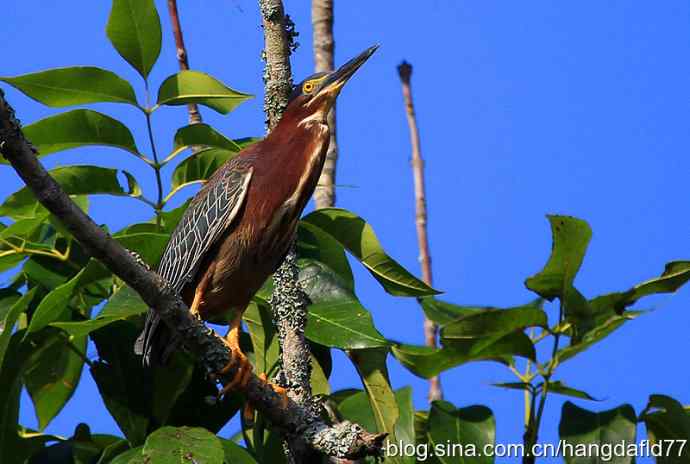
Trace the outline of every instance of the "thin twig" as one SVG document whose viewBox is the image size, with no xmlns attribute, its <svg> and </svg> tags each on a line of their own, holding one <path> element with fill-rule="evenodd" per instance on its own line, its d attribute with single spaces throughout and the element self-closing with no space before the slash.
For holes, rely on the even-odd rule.
<svg viewBox="0 0 690 464">
<path fill-rule="evenodd" d="M 154 310 L 171 330 L 177 333 L 185 345 L 200 361 L 208 374 L 220 372 L 230 361 L 230 352 L 223 340 L 191 313 L 179 295 L 162 280 L 159 275 L 149 270 L 101 228 L 73 202 L 59 184 L 54 180 L 37 159 L 36 150 L 25 137 L 11 107 L 4 98 L 4 92 L 0 91 L 0 152 L 6 158 L 43 206 L 58 218 L 89 255 L 98 260 L 137 292 L 145 303 Z M 368 433 L 357 424 L 345 423 L 329 426 L 319 417 L 290 399 L 284 407 L 282 398 L 269 386 L 256 376 L 252 375 L 244 390 L 247 399 L 254 408 L 262 412 L 273 425 L 295 439 L 303 441 L 308 446 L 329 456 L 344 457 L 355 457 L 380 454 L 384 435 Z M 225 384 L 237 374 L 237 368 L 231 368 L 220 380 Z"/>
<path fill-rule="evenodd" d="M 173 32 L 176 48 L 176 54 L 180 69 L 181 70 L 189 70 L 188 56 L 185 44 L 180 20 L 176 0 L 168 0 L 167 4 Z M 189 122 L 191 124 L 196 124 L 202 122 L 202 118 L 197 104 L 195 103 L 188 104 Z"/>
<path fill-rule="evenodd" d="M 420 139 L 413 102 L 411 88 L 411 82 L 412 66 L 406 62 L 402 62 L 398 67 L 402 88 L 410 134 L 412 157 L 411 161 L 414 179 L 416 214 L 416 225 L 419 247 L 419 260 L 421 265 L 423 280 L 431 287 L 433 280 L 427 230 L 427 215 L 424 173 L 424 164 L 421 154 Z M 436 347 L 438 326 L 426 317 L 424 323 L 425 342 L 427 346 Z M 430 402 L 444 398 L 439 375 L 429 379 L 429 389 L 428 398 Z"/>
<path fill-rule="evenodd" d="M 334 53 L 335 45 L 333 34 L 334 15 L 333 10 L 333 0 L 312 0 L 312 16 L 313 44 L 315 67 L 315 72 L 331 72 L 334 68 Z M 330 142 L 321 175 L 314 193 L 314 202 L 317 209 L 335 206 L 336 200 L 335 184 L 338 153 L 336 134 L 336 112 L 334 104 L 326 119 L 330 129 Z"/>
</svg>

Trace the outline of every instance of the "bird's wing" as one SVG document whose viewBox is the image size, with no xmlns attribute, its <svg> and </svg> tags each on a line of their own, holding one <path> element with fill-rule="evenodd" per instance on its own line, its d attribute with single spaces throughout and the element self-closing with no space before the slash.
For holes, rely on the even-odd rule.
<svg viewBox="0 0 690 464">
<path fill-rule="evenodd" d="M 158 269 L 159 273 L 175 291 L 180 292 L 186 283 L 193 279 L 205 254 L 227 229 L 235 218 L 245 200 L 253 171 L 251 167 L 231 162 L 216 173 L 193 200 L 174 231 L 164 252 Z"/>
</svg>

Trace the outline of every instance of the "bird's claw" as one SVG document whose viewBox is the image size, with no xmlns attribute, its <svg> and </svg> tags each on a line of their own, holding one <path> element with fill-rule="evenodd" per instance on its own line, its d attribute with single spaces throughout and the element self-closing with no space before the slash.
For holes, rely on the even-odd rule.
<svg viewBox="0 0 690 464">
<path fill-rule="evenodd" d="M 223 396 L 233 389 L 245 389 L 252 375 L 253 367 L 245 355 L 238 350 L 234 349 L 231 349 L 231 358 L 227 365 L 220 371 L 218 375 L 221 376 L 225 374 L 235 367 L 236 372 L 232 380 L 223 386 L 219 393 L 219 397 Z"/>
</svg>

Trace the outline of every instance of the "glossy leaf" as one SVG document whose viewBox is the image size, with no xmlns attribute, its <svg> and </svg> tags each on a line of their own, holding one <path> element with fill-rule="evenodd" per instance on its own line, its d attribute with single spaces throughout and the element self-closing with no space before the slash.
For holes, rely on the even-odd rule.
<svg viewBox="0 0 690 464">
<path fill-rule="evenodd" d="M 423 297 L 420 301 L 426 317 L 441 327 L 457 319 L 488 309 L 487 307 L 473 306 L 463 306 L 450 303 L 434 297 Z"/>
<path fill-rule="evenodd" d="M 218 148 L 233 152 L 238 152 L 242 149 L 237 143 L 229 139 L 209 125 L 201 123 L 181 127 L 177 131 L 174 138 L 174 147 L 176 150 L 184 147 L 197 146 L 202 146 Z"/>
<path fill-rule="evenodd" d="M 115 322 L 125 320 L 146 313 L 148 309 L 147 305 L 143 302 L 137 293 L 129 287 L 125 286 L 115 292 L 98 316 L 88 320 L 83 321 L 65 322 L 54 322 L 49 325 L 62 329 L 74 337 L 83 336 Z"/>
<path fill-rule="evenodd" d="M 306 216 L 303 221 L 317 227 L 335 239 L 360 261 L 381 284 L 389 294 L 403 296 L 420 296 L 431 295 L 439 293 L 411 274 L 385 253 L 374 232 L 370 225 L 361 218 L 348 211 L 334 208 L 325 208 L 316 211 Z"/>
<path fill-rule="evenodd" d="M 300 285 L 308 295 L 311 302 L 316 304 L 335 301 L 348 300 L 352 300 L 356 301 L 356 297 L 352 291 L 348 288 L 349 283 L 344 280 L 328 266 L 322 262 L 311 259 L 301 259 L 298 261 L 299 273 L 298 278 Z"/>
<path fill-rule="evenodd" d="M 551 300 L 562 295 L 564 291 L 571 286 L 584 258 L 591 236 L 591 229 L 585 221 L 569 216 L 548 215 L 547 217 L 551 225 L 553 245 L 551 254 L 547 263 L 542 271 L 526 280 L 525 284 L 527 288 L 535 292 L 544 298 Z"/>
<path fill-rule="evenodd" d="M 61 151 L 79 147 L 96 145 L 120 148 L 133 154 L 140 156 L 130 130 L 122 123 L 106 115 L 92 110 L 78 109 L 45 118 L 24 127 L 23 130 L 25 135 L 37 149 L 39 155 L 43 156 Z M 7 159 L 1 158 L 0 163 L 8 165 Z"/>
<path fill-rule="evenodd" d="M 50 107 L 63 107 L 93 103 L 104 102 L 126 103 L 137 106 L 136 96 L 133 89 L 129 83 L 112 72 L 95 67 L 84 66 L 59 68 L 13 77 L 0 77 L 0 81 L 6 82 L 33 99 Z"/>
<path fill-rule="evenodd" d="M 112 7 L 106 28 L 107 36 L 118 53 L 146 79 L 151 69 L 157 60 L 161 49 L 161 30 L 160 19 L 153 0 L 113 0 Z"/>
<path fill-rule="evenodd" d="M 626 447 L 635 444 L 636 428 L 636 417 L 634 409 L 629 405 L 624 405 L 617 408 L 599 412 L 592 412 L 578 407 L 569 401 L 563 405 L 559 427 L 559 437 L 572 447 L 572 454 L 566 447 L 563 458 L 567 464 L 575 463 L 579 464 L 609 462 L 616 464 L 625 464 L 634 463 L 633 455 L 621 456 L 611 451 L 611 456 L 598 456 L 590 451 L 592 444 L 602 451 L 619 443 L 624 443 Z"/>
<path fill-rule="evenodd" d="M 584 399 L 592 401 L 601 401 L 591 396 L 587 392 L 570 387 L 564 384 L 560 381 L 553 381 L 548 383 L 548 392 L 577 398 Z"/>
<path fill-rule="evenodd" d="M 354 280 L 351 268 L 346 256 L 344 247 L 330 235 L 324 232 L 319 228 L 305 221 L 300 221 L 297 233 L 297 253 L 300 258 L 308 258 L 325 264 L 339 276 L 345 288 L 354 293 Z"/>
<path fill-rule="evenodd" d="M 33 403 L 41 432 L 63 408 L 71 398 L 79 382 L 86 355 L 87 340 L 85 336 L 69 342 L 63 339 L 60 344 L 53 349 L 45 352 L 32 364 L 27 368 L 24 374 L 24 382 Z M 71 346 L 66 345 L 71 342 Z"/>
<path fill-rule="evenodd" d="M 202 428 L 182 427 L 162 427 L 154 432 L 147 438 L 143 450 L 144 461 L 149 464 L 169 464 L 173 462 L 197 462 L 207 464 L 223 464 L 225 455 L 224 449 L 219 439 L 213 434 Z"/>
<path fill-rule="evenodd" d="M 205 181 L 209 179 L 215 171 L 227 161 L 236 155 L 235 152 L 219 148 L 210 148 L 195 153 L 187 158 L 177 165 L 172 174 L 171 187 L 175 191 L 192 184 Z"/>
<path fill-rule="evenodd" d="M 378 431 L 382 433 L 388 433 L 388 440 L 396 442 L 395 425 L 399 417 L 399 412 L 395 396 L 390 385 L 386 362 L 388 350 L 381 348 L 351 351 L 347 354 L 355 366 L 365 388 L 376 423 Z"/>
<path fill-rule="evenodd" d="M 198 71 L 182 71 L 167 78 L 161 85 L 158 92 L 157 105 L 182 105 L 190 103 L 195 103 L 207 106 L 223 114 L 227 114 L 240 104 L 253 96 L 233 90 L 209 75 Z"/>
<path fill-rule="evenodd" d="M 59 183 L 68 194 L 73 195 L 98 194 L 108 194 L 118 196 L 126 196 L 137 197 L 141 195 L 141 189 L 132 175 L 125 171 L 93 166 L 70 166 L 56 168 L 50 171 L 51 176 Z M 28 214 L 34 209 L 37 200 L 27 186 L 8 197 L 0 207 L 0 216 L 15 216 L 20 212 Z M 121 186 L 118 177 L 119 172 L 124 175 L 128 185 L 126 189 Z"/>
<path fill-rule="evenodd" d="M 12 336 L 15 324 L 21 313 L 25 311 L 33 298 L 36 290 L 36 288 L 32 288 L 14 302 L 4 314 L 0 324 L 0 368 L 2 368 L 6 352 Z"/>
<path fill-rule="evenodd" d="M 326 346 L 338 348 L 346 350 L 382 347 L 388 346 L 388 342 L 374 327 L 370 313 L 356 300 L 341 300 L 332 302 L 310 305 L 309 310 L 309 317 L 305 333 L 310 340 Z"/>
<path fill-rule="evenodd" d="M 452 343 L 441 348 L 403 344 L 392 345 L 392 351 L 395 357 L 408 369 L 413 373 L 423 378 L 430 378 L 439 374 L 444 371 L 469 362 L 490 360 L 509 365 L 513 356 L 519 356 L 534 360 L 536 356 L 533 344 L 527 335 L 521 331 L 517 331 L 501 338 L 488 345 L 474 340 L 464 340 Z"/>
<path fill-rule="evenodd" d="M 613 316 L 587 333 L 579 342 L 558 351 L 555 358 L 560 363 L 564 362 L 602 340 L 616 330 L 626 321 L 634 319 L 643 313 L 630 311 L 620 316 Z"/>
<path fill-rule="evenodd" d="M 690 461 L 690 451 L 688 443 L 690 442 L 690 412 L 674 399 L 664 395 L 655 394 L 650 396 L 649 401 L 645 409 L 640 415 L 640 420 L 644 421 L 649 439 L 653 446 L 662 451 L 656 455 L 656 463 L 661 464 L 683 464 Z"/>
<path fill-rule="evenodd" d="M 458 453 L 436 453 L 437 458 L 442 464 L 471 463 L 494 463 L 493 457 L 484 455 L 483 451 L 487 445 L 493 445 L 495 441 L 495 419 L 491 410 L 484 406 L 471 406 L 458 409 L 450 403 L 445 401 L 434 401 L 429 413 L 428 424 L 428 437 L 430 446 L 437 446 L 446 447 L 457 444 L 462 446 L 463 456 L 458 456 Z"/>
</svg>

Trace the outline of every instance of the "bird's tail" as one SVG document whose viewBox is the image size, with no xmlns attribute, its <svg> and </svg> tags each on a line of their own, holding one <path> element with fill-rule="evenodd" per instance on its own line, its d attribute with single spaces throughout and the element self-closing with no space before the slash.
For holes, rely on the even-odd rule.
<svg viewBox="0 0 690 464">
<path fill-rule="evenodd" d="M 161 320 L 159 316 L 153 311 L 149 309 L 143 330 L 137 339 L 134 348 L 135 354 L 143 356 L 143 363 L 144 367 L 151 367 L 159 365 L 165 365 L 173 352 L 175 351 L 179 344 L 179 340 Z"/>
</svg>

